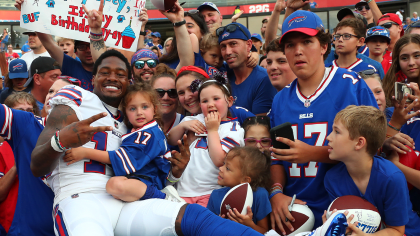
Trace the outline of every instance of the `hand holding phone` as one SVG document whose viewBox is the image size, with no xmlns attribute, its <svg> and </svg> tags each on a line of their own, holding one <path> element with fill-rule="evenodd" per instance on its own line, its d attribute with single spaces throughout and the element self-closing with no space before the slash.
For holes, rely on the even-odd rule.
<svg viewBox="0 0 420 236">
<path fill-rule="evenodd" d="M 395 94 L 395 99 L 400 102 L 401 102 L 404 97 L 405 94 L 407 93 L 413 95 L 414 95 L 414 93 L 412 89 L 408 87 L 407 86 L 405 83 L 397 82 L 395 82 L 394 90 Z M 406 103 L 411 103 L 412 101 L 411 99 L 407 98 Z"/>
<path fill-rule="evenodd" d="M 274 148 L 279 149 L 289 149 L 291 148 L 287 145 L 283 143 L 276 140 L 277 137 L 281 137 L 289 139 L 292 141 L 294 141 L 294 137 L 292 128 L 290 122 L 286 122 L 271 129 L 270 132 L 271 137 L 273 145 Z"/>
</svg>

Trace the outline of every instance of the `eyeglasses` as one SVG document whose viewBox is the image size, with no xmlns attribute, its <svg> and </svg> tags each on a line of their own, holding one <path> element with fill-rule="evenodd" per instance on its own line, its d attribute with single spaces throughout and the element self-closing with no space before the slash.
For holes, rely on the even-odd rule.
<svg viewBox="0 0 420 236">
<path fill-rule="evenodd" d="M 376 73 L 376 70 L 374 69 L 369 69 L 365 70 L 358 72 L 359 75 L 372 75 Z"/>
<path fill-rule="evenodd" d="M 159 95 L 162 99 L 164 97 L 166 93 L 167 93 L 170 98 L 176 98 L 178 97 L 177 92 L 177 90 L 175 89 L 163 90 L 165 89 L 155 89 L 155 90 Z"/>
<path fill-rule="evenodd" d="M 62 79 L 68 81 L 70 84 L 79 86 L 80 88 L 81 86 L 81 81 L 75 78 L 68 76 L 59 76 L 58 79 Z"/>
<path fill-rule="evenodd" d="M 134 67 L 138 69 L 140 69 L 144 68 L 145 64 L 147 64 L 149 68 L 155 68 L 157 65 L 157 60 L 153 59 L 148 59 L 150 60 L 139 60 L 134 63 Z"/>
<path fill-rule="evenodd" d="M 80 44 L 75 47 L 80 51 L 86 51 L 88 47 L 90 50 L 90 44 Z"/>
<path fill-rule="evenodd" d="M 235 32 L 238 28 L 242 31 L 244 35 L 248 37 L 249 36 L 239 25 L 233 24 L 231 24 L 226 26 L 220 27 L 216 30 L 216 36 L 220 37 L 219 36 L 225 31 L 230 33 Z"/>
<path fill-rule="evenodd" d="M 195 14 L 199 13 L 199 10 L 193 9 L 188 11 L 186 11 L 190 14 Z"/>
<path fill-rule="evenodd" d="M 385 28 L 389 29 L 393 26 L 391 25 L 395 25 L 399 26 L 399 24 L 392 22 L 389 22 L 385 23 L 381 25 L 379 25 Z"/>
<path fill-rule="evenodd" d="M 352 36 L 358 38 L 359 38 L 358 36 L 350 34 L 337 34 L 333 35 L 333 37 L 334 41 L 339 40 L 342 36 L 344 40 L 350 40 Z"/>
<path fill-rule="evenodd" d="M 22 108 L 14 108 L 17 110 L 29 112 L 34 114 L 34 109 L 32 108 L 27 108 L 26 110 Z"/>
<path fill-rule="evenodd" d="M 369 10 L 370 10 L 370 7 L 367 5 L 362 5 L 364 6 L 360 6 L 356 8 L 356 10 L 361 11 L 364 9 Z"/>
<path fill-rule="evenodd" d="M 271 147 L 272 140 L 269 138 L 264 138 L 259 140 L 254 138 L 247 138 L 245 139 L 244 139 L 246 147 L 247 146 L 257 146 L 257 143 L 261 143 L 259 144 L 263 147 Z"/>
</svg>

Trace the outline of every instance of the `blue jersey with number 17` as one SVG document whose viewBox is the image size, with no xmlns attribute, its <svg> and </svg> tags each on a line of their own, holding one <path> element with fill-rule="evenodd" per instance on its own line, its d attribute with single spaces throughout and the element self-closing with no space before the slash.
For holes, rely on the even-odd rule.
<svg viewBox="0 0 420 236">
<path fill-rule="evenodd" d="M 326 136 L 332 131 L 332 127 L 335 116 L 338 112 L 350 105 L 368 105 L 378 107 L 372 92 L 363 80 L 354 72 L 334 66 L 330 67 L 326 67 L 324 77 L 314 94 L 306 98 L 300 91 L 296 80 L 279 92 L 274 98 L 270 115 L 272 128 L 286 122 L 291 122 L 294 133 L 294 138 L 311 145 L 318 146 L 327 146 Z M 311 162 L 303 164 L 299 164 L 282 161 L 274 161 L 273 164 L 282 164 L 285 168 L 287 179 L 287 184 L 284 188 L 284 193 L 289 196 L 296 194 L 297 199 L 305 201 L 315 215 L 315 228 L 322 224 L 321 218 L 323 211 L 327 209 L 330 203 L 323 183 L 324 177 L 327 171 L 333 165 L 316 162 Z"/>
</svg>

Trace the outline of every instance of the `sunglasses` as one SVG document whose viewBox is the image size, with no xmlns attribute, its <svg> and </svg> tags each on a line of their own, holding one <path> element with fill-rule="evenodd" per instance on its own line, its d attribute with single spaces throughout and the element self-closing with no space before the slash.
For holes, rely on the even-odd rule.
<svg viewBox="0 0 420 236">
<path fill-rule="evenodd" d="M 272 140 L 269 138 L 264 138 L 259 140 L 254 138 L 247 138 L 245 139 L 244 139 L 246 147 L 247 146 L 257 146 L 257 143 L 261 143 L 259 144 L 263 147 L 271 147 Z"/>
<path fill-rule="evenodd" d="M 80 88 L 81 86 L 81 81 L 75 78 L 68 76 L 59 76 L 58 79 L 62 79 L 68 81 L 70 84 L 79 86 Z"/>
<path fill-rule="evenodd" d="M 369 10 L 370 10 L 370 7 L 367 5 L 362 5 L 364 6 L 360 6 L 356 8 L 356 10 L 361 11 L 364 9 Z"/>
<path fill-rule="evenodd" d="M 148 59 L 150 60 L 139 60 L 134 63 L 134 67 L 138 69 L 140 69 L 144 68 L 144 67 L 147 62 L 148 67 L 151 68 L 155 68 L 157 65 L 157 60 L 153 59 Z"/>
<path fill-rule="evenodd" d="M 358 72 L 359 75 L 372 75 L 376 73 L 376 70 L 372 69 L 369 69 L 365 70 Z"/>
<path fill-rule="evenodd" d="M 222 26 L 224 27 L 219 27 L 216 31 L 216 36 L 220 37 L 219 36 L 225 31 L 230 33 L 235 32 L 238 28 L 242 31 L 244 35 L 248 37 L 248 35 L 240 26 L 235 24 L 230 24 L 232 25 Z"/>
<path fill-rule="evenodd" d="M 164 97 L 166 93 L 167 93 L 170 98 L 176 98 L 178 97 L 177 92 L 177 90 L 175 89 L 163 90 L 165 89 L 155 89 L 155 90 L 159 95 L 162 99 Z"/>
<path fill-rule="evenodd" d="M 350 34 L 337 34 L 333 35 L 333 37 L 334 41 L 339 40 L 342 36 L 344 40 L 350 40 L 352 36 L 353 37 L 359 38 L 358 36 Z"/>
<path fill-rule="evenodd" d="M 83 52 L 84 50 L 85 52 L 88 47 L 90 50 L 90 44 L 80 44 L 75 47 L 78 49 L 78 50 Z"/>
<path fill-rule="evenodd" d="M 188 11 L 186 11 L 190 14 L 195 14 L 199 13 L 199 10 L 193 9 Z"/>
<path fill-rule="evenodd" d="M 392 22 L 389 22 L 385 23 L 381 25 L 379 25 L 385 28 L 389 29 L 393 26 L 391 25 L 395 25 L 399 26 L 399 24 Z"/>
</svg>

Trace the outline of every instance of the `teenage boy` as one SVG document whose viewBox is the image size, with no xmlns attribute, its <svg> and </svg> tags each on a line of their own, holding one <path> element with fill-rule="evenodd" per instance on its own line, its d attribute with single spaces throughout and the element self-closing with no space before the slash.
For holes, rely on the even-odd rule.
<svg viewBox="0 0 420 236">
<path fill-rule="evenodd" d="M 363 71 L 369 69 L 374 69 L 376 70 L 374 66 L 370 64 L 363 61 L 363 59 L 357 58 L 358 47 L 363 46 L 365 38 L 365 27 L 362 21 L 358 19 L 353 18 L 349 18 L 341 21 L 337 25 L 335 33 L 333 36 L 336 52 L 338 56 L 338 59 L 336 59 L 331 63 L 335 66 L 345 68 L 357 72 Z"/>
<path fill-rule="evenodd" d="M 382 220 L 387 227 L 375 233 L 375 235 L 402 235 L 413 236 L 419 234 L 420 217 L 412 211 L 412 205 L 409 198 L 407 183 L 403 173 L 391 162 L 379 156 L 375 156 L 378 150 L 382 145 L 385 139 L 387 127 L 387 121 L 383 112 L 373 107 L 367 106 L 348 106 L 347 108 L 339 112 L 334 119 L 333 130 L 327 138 L 329 142 L 329 159 L 341 162 L 327 172 L 324 181 L 325 187 L 329 195 L 331 201 L 338 197 L 346 195 L 353 195 L 362 197 L 371 203 L 378 209 Z M 350 227 L 353 231 L 353 235 L 362 235 L 361 230 L 352 225 Z"/>
<path fill-rule="evenodd" d="M 390 67 L 392 63 L 392 60 L 385 60 L 384 57 L 383 57 L 390 43 L 390 38 L 389 31 L 385 28 L 380 26 L 376 26 L 371 28 L 367 31 L 367 36 L 365 40 L 366 43 L 370 49 L 369 54 L 370 52 L 369 57 L 381 63 L 385 73 L 387 72 Z"/>
<path fill-rule="evenodd" d="M 328 196 L 323 184 L 326 171 L 332 167 L 331 162 L 328 157 L 328 149 L 326 139 L 327 134 L 331 131 L 334 118 L 337 113 L 349 105 L 369 105 L 377 107 L 375 99 L 371 91 L 364 81 L 360 79 L 356 72 L 334 66 L 326 68 L 323 61 L 330 51 L 331 43 L 331 35 L 325 32 L 321 19 L 315 13 L 299 10 L 287 16 L 283 24 L 283 34 L 280 40 L 280 47 L 286 56 L 288 62 L 297 79 L 277 93 L 273 101 L 270 117 L 272 128 L 286 122 L 290 122 L 294 131 L 294 141 L 284 138 L 277 138 L 277 140 L 288 145 L 291 149 L 280 149 L 272 148 L 273 156 L 280 160 L 272 162 L 271 173 L 273 184 L 270 194 L 272 207 L 272 227 L 277 225 L 283 234 L 285 233 L 281 220 L 291 231 L 294 219 L 288 210 L 288 206 L 292 200 L 291 196 L 295 194 L 297 199 L 294 203 L 301 204 L 306 202 L 315 215 L 315 227 L 322 225 L 321 216 L 330 203 Z"/>
</svg>

